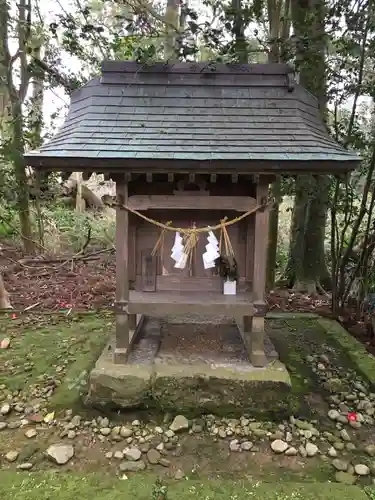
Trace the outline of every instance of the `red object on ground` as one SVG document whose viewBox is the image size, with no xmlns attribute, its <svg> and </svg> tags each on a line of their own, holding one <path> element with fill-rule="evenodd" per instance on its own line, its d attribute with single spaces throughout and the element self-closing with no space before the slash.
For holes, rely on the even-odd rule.
<svg viewBox="0 0 375 500">
<path fill-rule="evenodd" d="M 12 319 L 17 319 L 17 317 L 16 313 L 13 313 L 11 316 Z"/>
<path fill-rule="evenodd" d="M 347 416 L 349 422 L 352 421 L 352 422 L 356 422 L 357 420 L 357 413 L 353 411 L 354 412 L 349 412 Z"/>
</svg>

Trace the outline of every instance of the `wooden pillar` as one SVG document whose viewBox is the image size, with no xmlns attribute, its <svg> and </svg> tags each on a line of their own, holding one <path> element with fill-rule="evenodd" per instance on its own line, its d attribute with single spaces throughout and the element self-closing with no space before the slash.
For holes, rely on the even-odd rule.
<svg viewBox="0 0 375 500">
<path fill-rule="evenodd" d="M 255 215 L 254 246 L 254 254 L 253 263 L 254 267 L 253 276 L 253 292 L 255 300 L 254 305 L 258 312 L 254 317 L 244 317 L 244 326 L 245 332 L 250 332 L 250 361 L 255 366 L 261 367 L 266 365 L 267 361 L 264 349 L 265 325 L 265 296 L 266 274 L 267 256 L 268 234 L 268 225 L 269 211 L 268 209 L 261 211 L 257 211 Z M 267 202 L 269 185 L 267 178 L 260 176 L 257 187 L 257 200 L 258 204 L 264 204 Z"/>
<path fill-rule="evenodd" d="M 125 176 L 119 176 L 116 180 L 116 199 L 117 203 L 116 210 L 116 304 L 116 333 L 114 353 L 114 363 L 118 364 L 125 363 L 129 345 L 130 326 L 128 310 L 129 294 L 128 251 L 129 227 L 129 216 L 128 211 L 122 208 L 119 205 L 127 205 L 128 201 L 128 185 Z"/>
</svg>

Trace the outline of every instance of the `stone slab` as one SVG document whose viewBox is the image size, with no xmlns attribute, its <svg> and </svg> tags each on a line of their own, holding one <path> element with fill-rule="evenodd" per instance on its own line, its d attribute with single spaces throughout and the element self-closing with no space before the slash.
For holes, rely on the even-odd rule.
<svg viewBox="0 0 375 500">
<path fill-rule="evenodd" d="M 153 365 L 122 364 L 124 365 L 114 364 L 112 356 L 110 355 L 111 347 L 109 343 L 103 351 L 90 375 L 89 390 L 86 400 L 86 404 L 97 407 L 114 406 L 122 408 L 136 408 L 143 405 L 149 399 L 153 369 Z"/>
<path fill-rule="evenodd" d="M 197 415 L 203 413 L 212 413 L 220 415 L 240 415 L 245 413 L 257 418 L 274 416 L 278 418 L 290 414 L 288 396 L 291 392 L 291 381 L 288 373 L 284 365 L 278 361 L 273 362 L 265 368 L 247 370 L 233 369 L 226 367 L 210 366 L 205 364 L 183 365 L 175 365 L 165 364 L 155 361 L 155 371 L 152 387 L 152 398 L 156 400 L 159 407 L 165 411 L 181 412 L 185 415 Z"/>
</svg>

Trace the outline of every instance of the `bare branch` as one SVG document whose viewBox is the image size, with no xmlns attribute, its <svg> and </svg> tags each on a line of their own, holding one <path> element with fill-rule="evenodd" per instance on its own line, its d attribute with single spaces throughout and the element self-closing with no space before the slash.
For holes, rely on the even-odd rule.
<svg viewBox="0 0 375 500">
<path fill-rule="evenodd" d="M 57 83 L 61 85 L 70 93 L 75 89 L 74 87 L 67 77 L 66 77 L 55 69 L 46 64 L 45 62 L 40 59 L 36 58 L 34 58 L 33 62 L 42 70 L 50 75 L 56 82 Z"/>
</svg>

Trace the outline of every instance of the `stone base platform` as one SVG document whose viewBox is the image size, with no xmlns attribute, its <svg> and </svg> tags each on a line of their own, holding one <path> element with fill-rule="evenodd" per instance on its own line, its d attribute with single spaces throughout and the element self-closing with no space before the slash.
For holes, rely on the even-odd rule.
<svg viewBox="0 0 375 500">
<path fill-rule="evenodd" d="M 113 352 L 111 342 L 104 350 L 90 376 L 90 388 L 86 403 L 99 408 L 149 409 L 182 413 L 187 416 L 195 416 L 205 413 L 212 413 L 220 415 L 248 415 L 255 418 L 284 418 L 295 410 L 291 389 L 291 381 L 285 366 L 277 359 L 277 355 L 271 341 L 267 339 L 266 347 L 269 363 L 265 368 L 255 368 L 249 362 L 246 350 L 238 330 L 233 322 L 217 317 L 215 322 L 206 322 L 201 318 L 199 323 L 192 318 L 184 320 L 173 318 L 166 318 L 162 320 L 148 318 L 145 322 L 143 330 L 135 344 L 126 364 L 116 366 L 113 362 Z"/>
</svg>

